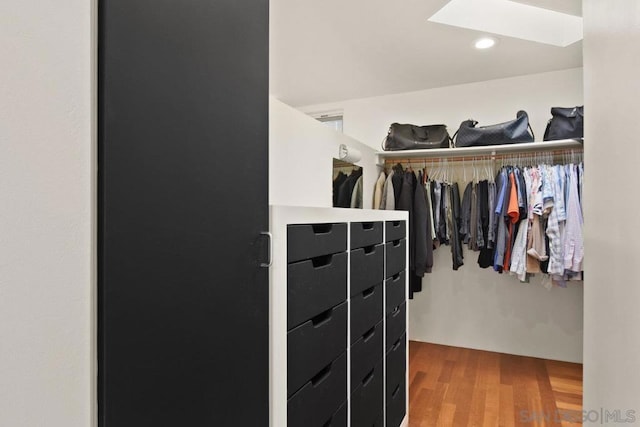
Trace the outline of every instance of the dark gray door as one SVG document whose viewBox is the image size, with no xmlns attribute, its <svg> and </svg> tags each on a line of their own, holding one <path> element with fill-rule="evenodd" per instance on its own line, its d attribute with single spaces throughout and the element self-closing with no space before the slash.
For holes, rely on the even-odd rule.
<svg viewBox="0 0 640 427">
<path fill-rule="evenodd" d="M 268 271 L 259 265 L 267 248 L 259 233 L 268 229 L 268 0 L 100 0 L 99 5 L 99 203 L 99 420 L 102 427 L 268 426 Z"/>
</svg>

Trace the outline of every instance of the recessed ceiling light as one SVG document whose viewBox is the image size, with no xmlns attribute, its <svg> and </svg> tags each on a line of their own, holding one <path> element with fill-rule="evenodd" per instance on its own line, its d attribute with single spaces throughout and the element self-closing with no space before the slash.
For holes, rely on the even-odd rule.
<svg viewBox="0 0 640 427">
<path fill-rule="evenodd" d="M 492 38 L 488 37 L 484 37 L 475 41 L 475 42 L 474 46 L 478 49 L 487 49 L 492 47 L 496 44 L 496 40 Z"/>
</svg>

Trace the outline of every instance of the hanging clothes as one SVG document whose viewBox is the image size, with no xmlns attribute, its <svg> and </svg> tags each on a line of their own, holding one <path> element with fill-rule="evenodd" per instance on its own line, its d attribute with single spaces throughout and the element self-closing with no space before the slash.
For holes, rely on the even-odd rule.
<svg viewBox="0 0 640 427">
<path fill-rule="evenodd" d="M 396 207 L 399 205 L 400 197 L 403 187 L 404 171 L 401 165 L 399 164 L 393 167 L 394 172 L 391 182 L 393 186 L 394 194 L 395 201 L 394 202 Z"/>
<path fill-rule="evenodd" d="M 496 226 L 497 227 L 495 255 L 494 260 L 494 270 L 498 272 L 502 272 L 504 265 L 504 257 L 506 245 L 507 228 L 505 218 L 507 212 L 508 198 L 507 194 L 508 186 L 508 181 L 507 170 L 503 168 L 496 178 L 496 184 L 499 188 L 498 193 L 499 194 L 494 213 Z"/>
<path fill-rule="evenodd" d="M 362 169 L 360 168 L 355 170 L 354 170 L 340 186 L 339 188 L 337 202 L 336 207 L 346 208 L 350 208 L 354 189 L 358 181 L 358 179 L 362 177 Z"/>
<path fill-rule="evenodd" d="M 489 232 L 490 220 L 493 216 L 490 200 L 490 185 L 487 179 L 478 183 L 479 213 L 480 211 L 479 220 L 479 235 L 482 239 L 482 244 L 480 247 L 480 252 L 478 255 L 477 263 L 482 268 L 487 268 L 492 266 L 494 252 L 489 240 Z"/>
<path fill-rule="evenodd" d="M 350 204 L 349 208 L 363 208 L 363 178 L 361 175 L 356 181 L 354 188 L 352 192 Z"/>
<path fill-rule="evenodd" d="M 413 171 L 408 170 L 404 172 L 401 181 L 401 189 L 396 210 L 403 210 L 408 212 L 409 220 L 409 228 L 410 232 L 408 236 L 409 254 L 409 298 L 412 299 L 414 292 L 421 292 L 422 286 L 421 277 L 416 274 L 416 238 L 415 225 L 416 217 L 414 209 L 414 200 L 417 183 L 417 179 Z"/>
<path fill-rule="evenodd" d="M 571 274 L 576 274 L 582 272 L 582 263 L 584 255 L 584 244 L 582 232 L 583 223 L 582 210 L 580 205 L 579 194 L 578 172 L 574 165 L 569 165 L 568 197 L 566 215 L 566 221 L 563 238 L 564 248 L 564 269 Z"/>
<path fill-rule="evenodd" d="M 451 208 L 449 210 L 451 218 L 450 220 L 451 226 L 450 225 L 451 234 L 450 239 L 452 242 L 451 246 L 452 256 L 452 261 L 453 269 L 455 270 L 464 265 L 463 258 L 462 241 L 459 230 L 461 219 L 460 215 L 461 213 L 461 207 L 458 183 L 453 183 L 449 188 L 450 204 Z"/>
<path fill-rule="evenodd" d="M 386 181 L 386 176 L 383 170 L 379 176 L 377 180 L 374 188 L 374 192 L 373 203 L 372 208 L 376 210 L 383 209 L 382 204 L 381 206 L 383 195 L 383 191 L 384 185 Z"/>
<path fill-rule="evenodd" d="M 395 197 L 394 190 L 392 182 L 393 174 L 394 176 L 394 171 L 392 170 L 387 177 L 384 184 L 382 192 L 382 198 L 380 204 L 380 209 L 389 210 L 395 210 Z"/>
<path fill-rule="evenodd" d="M 496 228 L 495 230 L 496 222 L 495 224 L 496 218 L 494 213 L 496 202 L 496 186 L 495 182 L 490 182 L 488 188 L 488 215 L 489 221 L 487 234 L 488 244 L 488 248 L 493 250 L 495 248 L 496 234 L 495 236 Z"/>
<path fill-rule="evenodd" d="M 527 167 L 503 166 L 491 181 L 486 179 L 464 183 L 462 198 L 457 184 L 427 177 L 426 170 L 415 173 L 396 166 L 383 183 L 395 193 L 399 193 L 398 203 L 394 208 L 409 211 L 409 228 L 415 231 L 408 236 L 410 297 L 421 290 L 421 277 L 433 269 L 433 252 L 440 245 L 450 245 L 453 269 L 457 270 L 464 265 L 463 245 L 478 253 L 477 263 L 480 268 L 490 268 L 516 276 L 519 281 L 528 282 L 531 275 L 545 273 L 550 277 L 549 285 L 566 286 L 567 281 L 582 279 L 584 258 L 583 215 L 581 194 L 584 171 L 582 164 L 556 165 L 540 165 Z M 399 177 L 390 179 L 392 174 Z"/>
<path fill-rule="evenodd" d="M 463 195 L 462 203 L 461 208 L 461 216 L 460 233 L 462 240 L 464 244 L 469 244 L 470 238 L 471 211 L 471 194 L 473 185 L 471 182 L 466 185 Z"/>
<path fill-rule="evenodd" d="M 425 273 L 430 273 L 433 265 L 433 248 L 429 210 L 425 188 L 422 184 L 423 175 L 421 170 L 418 179 L 419 184 L 415 188 L 414 203 L 413 210 L 414 214 L 415 244 L 415 274 L 420 277 L 423 277 Z"/>
<path fill-rule="evenodd" d="M 333 181 L 333 205 L 334 207 L 338 207 L 338 203 L 339 193 L 341 186 L 346 180 L 348 176 L 341 171 L 340 171 L 337 176 Z"/>
<path fill-rule="evenodd" d="M 470 214 L 469 233 L 469 237 L 468 248 L 471 250 L 476 251 L 478 250 L 477 241 L 477 236 L 478 210 L 477 183 L 472 183 L 470 202 Z"/>
</svg>

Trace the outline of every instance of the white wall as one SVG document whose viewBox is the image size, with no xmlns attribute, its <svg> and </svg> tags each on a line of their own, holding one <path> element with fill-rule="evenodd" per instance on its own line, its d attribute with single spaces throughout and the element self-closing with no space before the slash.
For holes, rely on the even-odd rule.
<svg viewBox="0 0 640 427">
<path fill-rule="evenodd" d="M 344 109 L 344 133 L 378 150 L 391 122 L 419 124 L 446 124 L 452 137 L 462 121 L 471 118 L 479 121 L 479 126 L 503 122 L 515 118 L 516 112 L 521 109 L 527 111 L 537 140 L 542 140 L 546 124 L 550 116 L 550 106 L 569 106 L 582 105 L 582 68 L 567 70 L 474 83 L 385 96 L 343 101 L 335 103 L 307 106 L 300 109 L 309 113 L 340 109 Z"/>
<path fill-rule="evenodd" d="M 0 57 L 2 61 L 0 74 L 0 425 L 10 427 L 86 427 L 92 425 L 94 392 L 92 339 L 93 335 L 92 218 L 93 171 L 92 124 L 92 46 L 91 42 L 92 2 L 79 0 L 55 2 L 4 0 L 0 4 Z"/>
<path fill-rule="evenodd" d="M 464 266 L 457 272 L 452 271 L 449 247 L 443 247 L 435 252 L 434 271 L 423 280 L 424 292 L 416 294 L 410 305 L 411 339 L 442 344 L 576 362 L 582 362 L 583 330 L 583 298 L 582 285 L 573 284 L 567 289 L 555 288 L 549 291 L 540 285 L 540 278 L 534 278 L 531 284 L 521 284 L 515 278 L 480 269 L 476 264 L 477 253 L 468 254 Z M 551 106 L 574 106 L 583 104 L 582 68 L 568 70 L 378 97 L 305 107 L 303 111 L 310 112 L 344 108 L 344 129 L 346 133 L 377 148 L 390 123 L 395 121 L 419 124 L 446 123 L 453 134 L 462 120 L 472 117 L 482 125 L 510 120 L 520 108 L 528 112 L 538 141 L 542 139 Z"/>
<path fill-rule="evenodd" d="M 639 204 L 634 190 L 640 155 L 640 147 L 633 132 L 640 107 L 640 56 L 637 51 L 640 40 L 640 3 L 636 0 L 603 1 L 599 0 L 584 0 L 584 35 L 585 96 L 588 118 L 585 125 L 585 154 L 588 177 L 584 187 L 585 211 L 585 243 L 586 257 L 595 264 L 585 279 L 584 410 L 614 409 L 635 410 L 636 422 L 640 421 L 640 286 L 635 268 L 639 263 L 636 236 L 640 235 L 640 222 L 636 221 Z"/>
<path fill-rule="evenodd" d="M 362 159 L 355 164 L 363 167 L 363 208 L 371 208 L 373 189 L 380 170 L 376 167 L 374 150 L 354 139 L 331 129 L 318 121 L 279 101 L 270 97 L 269 124 L 269 203 L 273 205 L 283 205 L 317 207 L 332 207 L 333 158 L 338 158 L 340 143 L 355 148 L 362 153 Z"/>
</svg>

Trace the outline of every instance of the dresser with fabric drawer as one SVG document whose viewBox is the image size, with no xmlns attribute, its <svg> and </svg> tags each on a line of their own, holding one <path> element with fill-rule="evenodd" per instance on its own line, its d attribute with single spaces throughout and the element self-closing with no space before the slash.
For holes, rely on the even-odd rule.
<svg viewBox="0 0 640 427">
<path fill-rule="evenodd" d="M 406 359 L 406 327 L 399 319 L 406 314 L 406 212 L 272 206 L 271 229 L 273 236 L 270 299 L 270 346 L 271 350 L 270 371 L 270 426 L 311 427 L 378 427 L 407 424 L 406 411 L 407 395 L 406 386 Z M 389 242 L 394 245 L 396 259 L 389 259 Z M 387 275 L 389 260 L 399 272 Z M 385 237 L 390 229 L 392 241 Z M 396 225 L 394 229 L 389 228 L 389 223 Z"/>
</svg>

